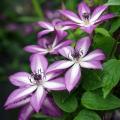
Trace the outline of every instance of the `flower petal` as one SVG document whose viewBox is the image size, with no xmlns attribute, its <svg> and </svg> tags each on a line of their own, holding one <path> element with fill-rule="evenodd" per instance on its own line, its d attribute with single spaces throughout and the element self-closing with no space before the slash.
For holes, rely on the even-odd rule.
<svg viewBox="0 0 120 120">
<path fill-rule="evenodd" d="M 54 30 L 44 30 L 40 32 L 39 31 L 37 37 L 39 38 L 53 31 Z"/>
<path fill-rule="evenodd" d="M 58 71 L 60 72 L 51 72 L 46 74 L 46 81 L 50 80 L 58 76 L 64 72 Z"/>
<path fill-rule="evenodd" d="M 17 120 L 29 120 L 29 119 L 31 115 L 34 111 L 33 107 L 29 104 L 28 104 L 22 108 L 19 115 L 19 119 Z"/>
<path fill-rule="evenodd" d="M 25 98 L 27 96 L 31 94 L 36 88 L 36 86 L 30 86 L 32 87 L 28 87 L 20 88 L 18 89 L 13 91 L 8 98 L 5 104 L 5 106 L 6 106 L 13 103 Z"/>
<path fill-rule="evenodd" d="M 44 28 L 49 30 L 53 30 L 54 29 L 53 25 L 47 22 L 41 21 L 37 23 L 39 24 L 38 25 Z"/>
<path fill-rule="evenodd" d="M 55 62 L 48 67 L 47 72 L 57 71 L 60 70 L 68 68 L 74 64 L 72 61 L 64 60 L 59 61 Z"/>
<path fill-rule="evenodd" d="M 86 56 L 83 58 L 82 57 L 82 61 L 89 61 L 94 60 L 92 61 L 100 60 L 104 60 L 105 58 L 105 56 L 103 52 L 99 49 L 95 50 L 91 52 Z"/>
<path fill-rule="evenodd" d="M 88 62 L 82 62 L 80 63 L 81 67 L 85 68 L 94 69 L 102 69 L 102 65 L 100 61 L 88 61 L 90 62 L 86 61 Z"/>
<path fill-rule="evenodd" d="M 105 21 L 114 17 L 116 16 L 113 14 L 106 14 L 104 15 L 103 15 L 100 17 L 99 18 L 96 22 L 97 23 Z"/>
<path fill-rule="evenodd" d="M 83 18 L 83 14 L 86 13 L 90 14 L 90 10 L 87 4 L 83 2 L 79 4 L 78 7 L 78 12 L 81 18 Z"/>
<path fill-rule="evenodd" d="M 7 109 L 5 110 L 16 108 L 24 105 L 28 103 L 29 103 L 30 99 L 29 96 L 28 98 L 21 100 L 15 103 L 10 104 L 4 108 Z"/>
<path fill-rule="evenodd" d="M 45 99 L 47 93 L 42 86 L 39 86 L 34 94 L 32 95 L 31 100 L 31 104 L 36 112 L 40 112 L 39 111 Z"/>
<path fill-rule="evenodd" d="M 72 40 L 67 40 L 63 42 L 62 42 L 55 47 L 54 50 L 58 50 L 57 51 L 62 48 L 71 44 L 72 42 Z"/>
<path fill-rule="evenodd" d="M 46 71 L 48 64 L 48 62 L 46 58 L 42 55 L 38 54 L 35 54 L 30 57 L 31 65 L 31 69 L 34 74 L 35 72 L 38 73 L 39 71 L 44 72 Z"/>
<path fill-rule="evenodd" d="M 9 79 L 12 84 L 16 86 L 23 86 L 32 85 L 32 84 L 29 79 L 29 78 L 31 75 L 29 73 L 25 72 L 20 72 L 16 73 L 10 76 Z"/>
<path fill-rule="evenodd" d="M 63 47 L 63 48 L 59 50 L 59 53 L 63 56 L 69 59 L 73 59 L 71 55 L 73 53 L 74 49 L 70 46 L 65 46 L 67 47 Z"/>
<path fill-rule="evenodd" d="M 81 26 L 80 29 L 81 29 L 87 33 L 90 34 L 94 31 L 93 30 L 97 27 L 97 23 L 96 25 L 92 25 L 85 27 L 86 26 Z"/>
<path fill-rule="evenodd" d="M 58 117 L 62 115 L 62 112 L 59 108 L 55 103 L 52 97 L 48 96 L 47 96 L 42 106 L 42 107 L 41 111 L 46 115 L 54 117 Z"/>
<path fill-rule="evenodd" d="M 39 47 L 41 46 L 35 45 L 29 45 L 25 47 L 24 50 L 31 53 L 38 53 L 39 51 L 39 54 L 46 54 L 47 52 L 47 50 L 43 48 Z"/>
<path fill-rule="evenodd" d="M 59 12 L 66 17 L 71 20 L 77 23 L 81 23 L 82 22 L 78 16 L 74 13 L 72 11 L 64 10 L 60 10 Z"/>
<path fill-rule="evenodd" d="M 103 5 L 98 7 L 93 11 L 93 14 L 92 14 L 90 22 L 96 21 L 100 16 L 108 7 L 109 6 Z"/>
<path fill-rule="evenodd" d="M 56 79 L 48 81 L 47 80 L 44 84 L 44 87 L 50 90 L 65 90 L 66 89 L 64 81 L 64 78 L 56 78 Z"/>
<path fill-rule="evenodd" d="M 89 37 L 85 37 L 83 38 L 82 38 L 78 41 L 76 45 L 76 49 L 80 52 L 82 57 L 85 56 L 88 51 L 89 48 L 91 44 L 91 41 Z"/>
<path fill-rule="evenodd" d="M 66 72 L 65 77 L 65 81 L 66 87 L 69 92 L 71 92 L 71 91 L 76 85 L 79 81 L 80 79 L 81 73 L 79 64 L 75 64 Z"/>
</svg>

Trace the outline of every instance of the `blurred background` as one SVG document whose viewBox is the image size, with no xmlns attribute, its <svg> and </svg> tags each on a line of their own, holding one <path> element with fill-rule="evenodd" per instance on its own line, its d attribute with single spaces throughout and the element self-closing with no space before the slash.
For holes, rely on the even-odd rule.
<svg viewBox="0 0 120 120">
<path fill-rule="evenodd" d="M 37 39 L 37 32 L 41 30 L 40 29 L 36 24 L 37 21 L 44 20 L 50 21 L 55 18 L 60 18 L 60 14 L 56 11 L 59 9 L 63 9 L 65 7 L 71 10 L 77 10 L 77 4 L 82 0 L 0 0 L 0 120 L 17 120 L 18 116 L 18 112 L 20 108 L 6 111 L 3 106 L 8 96 L 15 88 L 9 81 L 8 78 L 9 75 L 15 73 L 13 72 L 22 71 L 28 71 L 29 69 L 29 54 L 24 51 L 23 49 L 27 44 L 31 44 L 36 43 Z M 104 3 L 107 0 L 95 0 L 95 5 Z M 86 0 L 89 4 L 91 7 L 93 4 L 93 0 Z"/>
</svg>

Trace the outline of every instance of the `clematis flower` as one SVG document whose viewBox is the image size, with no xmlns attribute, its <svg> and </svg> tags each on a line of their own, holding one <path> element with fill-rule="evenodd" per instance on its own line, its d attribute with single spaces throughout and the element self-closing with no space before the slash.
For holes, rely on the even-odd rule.
<svg viewBox="0 0 120 120">
<path fill-rule="evenodd" d="M 49 33 L 53 32 L 60 37 L 65 34 L 66 36 L 67 34 L 68 33 L 64 31 L 71 28 L 71 26 L 66 26 L 68 25 L 64 26 L 61 24 L 63 22 L 59 19 L 56 19 L 52 21 L 52 23 L 42 21 L 38 22 L 38 25 L 43 28 L 46 29 L 38 33 L 38 38 L 39 38 Z"/>
<path fill-rule="evenodd" d="M 59 49 L 61 49 L 61 48 L 69 45 L 73 42 L 70 40 L 68 40 L 64 41 L 63 39 L 65 36 L 61 38 L 57 38 L 59 37 L 57 35 L 54 39 L 52 38 L 43 38 L 39 39 L 38 44 L 39 45 L 29 45 L 24 48 L 25 51 L 32 53 L 46 54 L 50 53 L 51 54 L 57 54 Z"/>
<path fill-rule="evenodd" d="M 6 107 L 11 105 L 13 104 L 17 104 L 18 102 L 22 102 L 28 98 L 29 97 L 30 97 L 29 99 L 30 103 L 35 111 L 38 112 L 41 108 L 48 92 L 52 90 L 65 90 L 64 78 L 63 77 L 59 77 L 57 76 L 61 74 L 59 73 L 52 72 L 50 73 L 45 72 L 47 71 L 48 63 L 47 59 L 43 56 L 38 54 L 33 54 L 30 59 L 31 63 L 31 67 L 32 73 L 30 74 L 26 72 L 19 72 L 10 76 L 10 82 L 14 85 L 20 87 L 17 90 L 13 91 L 9 97 L 8 98 L 5 104 Z"/>
<path fill-rule="evenodd" d="M 21 109 L 19 116 L 19 120 L 29 120 L 29 119 L 31 116 L 35 111 L 30 103 L 30 97 L 29 97 L 25 99 L 16 103 L 14 103 L 10 105 L 9 104 L 6 108 L 7 110 L 9 109 L 16 108 L 21 106 L 25 106 Z M 40 113 L 41 112 L 46 115 L 48 116 L 55 117 L 60 117 L 62 115 L 62 111 L 58 108 L 54 101 L 52 97 L 47 95 L 47 96 L 44 101 L 42 106 L 41 107 Z"/>
<path fill-rule="evenodd" d="M 93 32 L 93 31 L 98 25 L 106 20 L 107 20 L 114 17 L 114 15 L 112 14 L 108 14 L 102 15 L 105 10 L 106 10 L 108 6 L 104 5 L 97 7 L 93 12 L 92 14 L 89 8 L 86 3 L 83 2 L 79 4 L 78 7 L 78 15 L 72 12 L 73 11 L 65 10 L 60 10 L 60 13 L 69 19 L 71 21 L 66 21 L 64 24 L 72 26 L 80 27 L 82 30 L 90 34 Z"/>
<path fill-rule="evenodd" d="M 90 37 L 85 37 L 81 39 L 77 42 L 77 43 L 75 47 L 76 48 L 73 48 L 70 46 L 65 47 L 59 50 L 59 53 L 63 56 L 69 60 L 64 60 L 58 61 L 50 65 L 47 71 L 48 72 L 60 70 L 69 68 L 66 73 L 65 76 L 65 81 L 66 87 L 69 92 L 74 88 L 79 81 L 81 77 L 81 67 L 91 69 L 102 69 L 102 66 L 101 61 L 105 59 L 105 55 L 103 53 L 100 49 L 97 49 L 91 52 L 87 55 L 86 55 L 91 44 L 91 42 L 89 38 Z"/>
</svg>

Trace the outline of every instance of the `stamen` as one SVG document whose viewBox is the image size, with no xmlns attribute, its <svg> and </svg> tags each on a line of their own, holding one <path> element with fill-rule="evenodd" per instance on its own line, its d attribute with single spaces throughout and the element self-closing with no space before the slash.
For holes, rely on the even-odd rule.
<svg viewBox="0 0 120 120">
<path fill-rule="evenodd" d="M 88 21 L 89 17 L 89 13 L 83 13 L 83 15 L 82 15 L 84 19 L 87 19 Z"/>
<path fill-rule="evenodd" d="M 37 72 L 31 73 L 31 76 L 28 76 L 28 80 L 29 79 L 31 83 L 36 84 L 41 84 L 42 80 L 46 79 L 46 76 L 44 72 L 43 73 L 41 69 L 40 68 Z M 32 80 L 33 79 L 35 80 Z"/>
</svg>

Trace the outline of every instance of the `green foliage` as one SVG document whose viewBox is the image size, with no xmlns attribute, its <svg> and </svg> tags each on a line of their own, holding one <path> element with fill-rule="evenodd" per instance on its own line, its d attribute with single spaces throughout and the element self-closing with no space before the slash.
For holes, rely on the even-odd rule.
<svg viewBox="0 0 120 120">
<path fill-rule="evenodd" d="M 80 111 L 78 115 L 73 119 L 75 120 L 101 120 L 101 119 L 94 111 L 86 110 L 88 109 L 84 109 Z"/>
<path fill-rule="evenodd" d="M 100 34 L 95 34 L 94 39 L 93 37 L 94 42 L 94 46 L 92 47 L 97 48 L 99 48 L 103 50 L 105 52 L 106 56 L 109 56 L 111 53 L 114 42 L 114 39 L 111 37 L 106 36 L 102 35 L 101 36 L 101 32 Z"/>
<path fill-rule="evenodd" d="M 109 1 L 105 4 L 110 5 L 120 5 L 120 0 L 107 0 Z"/>
<path fill-rule="evenodd" d="M 109 110 L 113 109 L 120 108 L 120 99 L 114 96 L 115 95 L 110 95 L 105 98 L 104 99 L 102 95 L 99 90 L 99 92 L 91 92 L 87 91 L 89 92 L 85 92 L 82 97 L 81 101 L 83 106 L 89 109 L 94 110 Z"/>
<path fill-rule="evenodd" d="M 99 74 L 97 72 L 90 70 L 85 70 L 84 74 L 83 72 L 83 76 L 84 76 L 82 81 L 83 81 L 82 85 L 85 90 L 94 90 L 101 87 L 102 85 L 102 81 Z"/>
<path fill-rule="evenodd" d="M 118 83 L 120 79 L 120 60 L 112 59 L 110 60 L 109 60 L 105 63 L 104 64 L 104 69 L 103 74 L 104 72 L 103 81 L 103 89 L 102 87 L 104 97 L 105 97 L 110 93 L 111 89 L 115 87 Z"/>
<path fill-rule="evenodd" d="M 110 32 L 111 34 L 115 32 L 115 31 L 119 29 L 117 28 L 120 28 L 120 18 L 117 19 L 113 20 L 115 21 L 112 21 L 111 25 L 112 23 L 111 29 L 110 27 Z"/>
<path fill-rule="evenodd" d="M 78 106 L 78 103 L 76 98 L 75 95 L 72 95 L 68 93 L 64 92 L 56 92 L 52 94 L 54 95 L 53 96 L 56 103 L 63 111 L 68 112 L 72 112 L 76 110 Z"/>
</svg>

